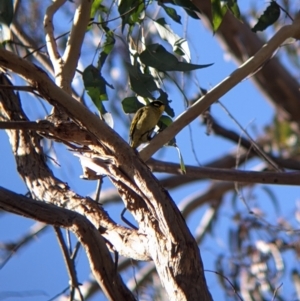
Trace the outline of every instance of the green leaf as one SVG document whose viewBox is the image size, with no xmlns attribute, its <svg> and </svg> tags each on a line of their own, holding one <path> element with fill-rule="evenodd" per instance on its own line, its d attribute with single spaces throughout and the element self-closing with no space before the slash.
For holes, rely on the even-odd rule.
<svg viewBox="0 0 300 301">
<path fill-rule="evenodd" d="M 280 15 L 280 7 L 275 1 L 271 1 L 270 5 L 267 8 L 264 12 L 259 18 L 257 23 L 256 24 L 252 29 L 253 32 L 262 31 L 277 21 Z"/>
<path fill-rule="evenodd" d="M 165 111 L 169 116 L 174 117 L 175 115 L 174 110 L 170 107 L 169 103 L 171 102 L 168 98 L 168 94 L 161 89 L 159 89 L 160 95 L 156 100 L 159 100 L 164 103 L 165 107 Z"/>
<path fill-rule="evenodd" d="M 92 21 L 94 20 L 98 22 L 101 23 L 105 21 L 109 12 L 109 10 L 106 6 L 102 5 L 103 0 L 94 0 L 92 6 L 90 16 L 90 20 Z M 92 22 L 90 22 L 87 29 L 90 30 L 92 27 Z M 98 26 L 102 27 L 102 24 L 98 24 Z M 97 15 L 98 18 L 95 20 L 96 15 Z M 103 15 L 106 14 L 106 17 Z"/>
<path fill-rule="evenodd" d="M 175 148 L 177 149 L 179 157 L 180 163 L 180 168 L 182 173 L 185 174 L 186 174 L 186 170 L 184 162 L 183 157 L 178 146 L 176 144 Z"/>
<path fill-rule="evenodd" d="M 227 5 L 222 5 L 222 4 L 220 0 L 211 0 L 212 6 L 212 14 L 213 32 L 215 33 L 219 27 L 228 8 Z"/>
<path fill-rule="evenodd" d="M 102 101 L 107 100 L 108 100 L 108 97 L 106 91 L 106 87 L 107 85 L 113 88 L 111 85 L 109 85 L 101 75 L 100 71 L 95 67 L 92 65 L 90 65 L 84 70 L 83 75 L 83 80 L 85 88 L 87 91 L 93 102 L 100 112 L 102 114 L 103 114 L 107 113 L 103 106 Z"/>
<path fill-rule="evenodd" d="M 131 88 L 134 92 L 143 97 L 149 98 L 153 99 L 153 94 L 152 96 L 151 92 L 157 90 L 157 87 L 155 82 L 152 76 L 148 74 L 142 74 L 138 67 L 130 65 L 129 63 L 125 63 L 125 66 L 129 74 L 129 76 Z"/>
<path fill-rule="evenodd" d="M 102 47 L 103 50 L 102 51 L 100 54 L 99 60 L 98 63 L 98 69 L 101 70 L 107 57 L 111 52 L 114 46 L 115 43 L 114 32 L 108 29 L 110 28 L 104 27 L 106 34 L 106 38 L 105 42 Z"/>
<path fill-rule="evenodd" d="M 140 54 L 140 58 L 141 62 L 147 66 L 150 66 L 159 70 L 163 71 L 167 71 L 174 70 L 178 63 L 178 59 L 172 54 L 167 51 L 166 50 L 162 45 L 158 44 L 153 44 L 146 46 L 146 50 L 145 50 Z"/>
<path fill-rule="evenodd" d="M 13 1 L 11 0 L 1 0 L 0 3 L 0 23 L 9 26 L 11 23 L 14 15 L 13 6 Z"/>
<path fill-rule="evenodd" d="M 174 122 L 173 121 L 169 116 L 163 115 L 162 115 L 159 120 L 158 124 L 157 125 L 159 129 L 158 133 L 159 132 L 162 132 L 164 130 L 170 125 Z M 172 146 L 176 147 L 176 139 L 175 137 L 173 138 L 164 145 L 166 146 Z"/>
<path fill-rule="evenodd" d="M 187 14 L 191 17 L 195 19 L 200 19 L 196 13 L 194 12 L 200 12 L 196 6 L 189 0 L 173 0 L 174 5 L 180 6 L 180 7 L 184 8 Z"/>
<path fill-rule="evenodd" d="M 169 116 L 163 115 L 160 117 L 159 123 L 160 122 L 165 126 L 162 126 L 163 128 L 164 129 L 173 123 L 173 121 Z"/>
<path fill-rule="evenodd" d="M 178 15 L 175 9 L 165 6 L 163 3 L 159 2 L 157 3 L 165 10 L 166 14 L 170 17 L 176 22 L 180 24 L 181 24 L 181 16 Z"/>
<path fill-rule="evenodd" d="M 177 58 L 172 54 L 167 51 L 162 45 L 158 44 L 152 44 L 145 47 L 147 49 L 140 54 L 140 58 L 141 62 L 147 66 L 149 66 L 161 71 L 185 71 L 185 72 L 208 67 L 213 64 L 201 65 L 191 64 L 183 62 L 179 62 Z"/>
<path fill-rule="evenodd" d="M 131 26 L 135 24 L 136 23 L 140 23 L 144 16 L 143 12 L 145 12 L 145 4 L 143 0 L 137 0 L 139 1 L 133 0 L 121 0 L 121 1 L 118 8 L 120 16 L 121 16 L 122 20 L 122 31 L 123 31 L 126 24 L 130 25 Z"/>
<path fill-rule="evenodd" d="M 169 43 L 173 48 L 174 53 L 178 54 L 184 58 L 186 62 L 190 62 L 190 58 L 191 58 L 190 52 L 187 41 L 179 36 L 173 32 L 172 28 L 166 23 L 164 18 L 161 18 L 153 22 L 161 38 Z"/>
<path fill-rule="evenodd" d="M 187 41 L 185 39 L 181 38 L 182 39 L 177 40 L 174 45 L 173 49 L 174 53 L 185 58 L 187 62 L 190 62 L 190 53 L 188 49 L 188 51 L 189 55 L 187 57 L 185 49 L 187 48 L 183 46 L 187 46 Z"/>
<path fill-rule="evenodd" d="M 127 114 L 131 114 L 136 113 L 138 109 L 144 106 L 137 98 L 137 97 L 132 96 L 134 97 L 128 97 L 122 100 L 122 105 L 123 111 Z"/>
<path fill-rule="evenodd" d="M 184 62 L 179 62 L 176 69 L 173 71 L 178 71 L 187 72 L 198 69 L 206 68 L 212 66 L 213 64 L 214 63 L 202 65 L 186 63 Z"/>
<path fill-rule="evenodd" d="M 238 19 L 240 19 L 240 11 L 239 7 L 237 3 L 237 0 L 227 0 L 226 3 L 226 4 L 228 8 L 234 16 Z"/>
<path fill-rule="evenodd" d="M 95 16 L 95 15 L 98 11 L 102 11 L 104 9 L 102 8 L 106 8 L 102 5 L 103 0 L 94 0 L 92 6 L 90 16 L 92 20 Z"/>
</svg>

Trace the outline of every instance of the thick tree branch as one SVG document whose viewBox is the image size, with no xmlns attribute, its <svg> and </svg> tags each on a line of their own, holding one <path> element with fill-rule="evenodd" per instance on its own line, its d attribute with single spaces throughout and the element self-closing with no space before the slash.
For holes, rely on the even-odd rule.
<svg viewBox="0 0 300 301">
<path fill-rule="evenodd" d="M 149 260 L 149 254 L 147 250 L 143 235 L 139 235 L 136 231 L 119 226 L 114 223 L 100 205 L 88 198 L 84 198 L 71 191 L 66 184 L 55 178 L 45 162 L 43 151 L 40 145 L 40 141 L 41 137 L 30 131 L 23 131 L 7 130 L 15 156 L 19 172 L 31 193 L 37 199 L 42 200 L 77 212 L 87 217 L 94 225 L 97 229 L 101 228 L 101 231 L 119 253 L 125 256 L 131 256 L 138 260 Z M 1 110 L 0 120 L 14 120 L 20 122 L 27 122 L 27 119 L 21 109 L 18 97 L 10 90 L 0 90 L 0 112 Z M 6 84 L 10 84 L 5 76 L 1 74 L 0 79 L 0 83 Z M 139 244 L 140 248 L 136 248 L 135 244 Z M 141 250 L 141 254 L 137 253 Z"/>
<path fill-rule="evenodd" d="M 68 229 L 75 233 L 85 250 L 90 261 L 92 271 L 97 281 L 106 295 L 111 300 L 136 300 L 128 289 L 127 289 L 119 275 L 115 270 L 115 266 L 107 249 L 105 243 L 98 230 L 85 218 L 79 214 L 63 208 L 59 208 L 53 205 L 27 198 L 0 187 L 0 207 L 2 210 L 36 220 L 59 227 L 63 227 Z"/>
<path fill-rule="evenodd" d="M 122 171 L 122 178 L 118 181 L 131 182 L 137 194 L 141 196 L 140 201 L 133 204 L 131 212 L 137 221 L 140 221 L 139 227 L 148 244 L 148 251 L 156 266 L 162 282 L 171 300 L 198 299 L 200 294 L 203 300 L 211 300 L 204 275 L 203 267 L 198 247 L 178 209 L 169 195 L 154 177 L 147 166 L 137 157 L 135 152 L 110 128 L 96 116 L 54 84 L 42 70 L 31 64 L 0 48 L 0 64 L 19 74 L 36 87 L 40 94 L 53 104 L 63 108 L 67 114 L 96 137 L 99 144 L 91 147 L 102 157 L 111 159 L 114 165 Z M 43 162 L 33 164 L 37 169 L 34 174 L 31 165 L 31 173 L 22 175 L 30 189 L 40 199 L 49 198 L 55 191 L 56 200 L 60 206 L 78 204 L 75 208 L 86 214 L 86 209 L 81 202 L 76 201 L 77 196 L 70 192 L 67 186 L 62 183 L 56 183 L 48 171 L 44 174 L 45 170 L 39 168 L 45 164 Z M 22 156 L 25 150 L 21 151 L 20 144 L 16 144 L 20 151 L 15 150 L 17 160 L 21 160 L 20 164 L 24 164 L 27 160 L 27 156 Z M 57 188 L 61 189 L 62 196 L 57 199 Z M 49 183 L 41 182 L 40 179 L 49 179 Z M 26 153 L 31 154 L 33 149 L 28 149 Z M 38 149 L 38 140 L 33 147 Z M 17 141 L 19 137 L 14 137 L 11 141 Z M 86 215 L 91 219 L 91 211 Z M 26 144 L 23 148 L 31 147 Z M 32 143 L 34 139 L 26 141 Z M 166 265 L 166 258 L 170 259 Z M 42 158 L 36 158 L 38 162 Z"/>
</svg>

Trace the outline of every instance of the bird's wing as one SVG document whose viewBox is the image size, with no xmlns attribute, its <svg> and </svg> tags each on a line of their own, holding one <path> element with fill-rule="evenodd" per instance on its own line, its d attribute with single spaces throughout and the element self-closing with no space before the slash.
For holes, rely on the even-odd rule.
<svg viewBox="0 0 300 301">
<path fill-rule="evenodd" d="M 132 140 L 136 126 L 139 120 L 140 120 L 143 113 L 143 109 L 142 111 L 141 109 L 137 111 L 131 123 L 129 137 L 130 135 L 130 139 Z"/>
</svg>

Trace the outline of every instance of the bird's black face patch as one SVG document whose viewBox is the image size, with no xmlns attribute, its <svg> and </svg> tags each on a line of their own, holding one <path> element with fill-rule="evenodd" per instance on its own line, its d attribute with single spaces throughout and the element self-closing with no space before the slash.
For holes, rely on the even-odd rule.
<svg viewBox="0 0 300 301">
<path fill-rule="evenodd" d="M 154 101 L 156 102 L 152 102 L 151 105 L 159 108 L 160 107 L 164 104 L 163 103 L 159 101 Z"/>
</svg>

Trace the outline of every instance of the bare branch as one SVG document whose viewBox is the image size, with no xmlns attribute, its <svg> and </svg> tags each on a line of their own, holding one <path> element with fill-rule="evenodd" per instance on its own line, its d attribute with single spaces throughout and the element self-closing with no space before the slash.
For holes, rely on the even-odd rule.
<svg viewBox="0 0 300 301">
<path fill-rule="evenodd" d="M 136 231 L 119 226 L 114 223 L 100 205 L 89 198 L 83 198 L 70 190 L 68 186 L 63 182 L 54 177 L 52 173 L 46 164 L 44 158 L 43 151 L 40 145 L 40 141 L 41 137 L 29 131 L 23 131 L 7 130 L 10 139 L 17 163 L 19 172 L 31 193 L 34 197 L 77 212 L 87 217 L 94 225 L 97 229 L 101 228 L 101 231 L 114 246 L 119 253 L 125 256 L 132 256 L 138 260 L 149 260 L 149 254 L 146 247 L 145 238 Z M 28 121 L 20 106 L 19 98 L 10 90 L 0 90 L 0 109 L 2 113 L 0 120 L 5 120 Z M 9 84 L 8 79 L 2 74 L 0 77 L 0 84 Z M 139 248 L 134 247 L 139 242 Z M 141 254 L 137 253 L 141 250 Z M 27 154 L 25 157 L 24 152 Z"/>
<path fill-rule="evenodd" d="M 64 258 L 68 273 L 70 280 L 70 300 L 74 300 L 75 290 L 76 289 L 80 298 L 81 301 L 85 300 L 84 299 L 79 286 L 80 285 L 77 278 L 77 275 L 75 267 L 75 262 L 73 257 L 73 259 L 71 258 L 69 253 L 60 228 L 58 227 L 54 227 L 54 230 L 56 234 L 58 241 L 59 244 L 63 254 L 63 258 Z"/>
<path fill-rule="evenodd" d="M 55 75 L 59 74 L 61 70 L 61 64 L 62 62 L 61 57 L 58 51 L 56 41 L 54 37 L 54 33 L 53 18 L 55 14 L 59 9 L 67 0 L 55 0 L 47 9 L 45 14 L 44 21 L 45 36 L 47 49 L 50 57 L 50 59 L 53 65 L 55 73 Z"/>
<path fill-rule="evenodd" d="M 0 48 L 0 65 L 4 66 L 26 78 L 49 102 L 63 107 L 67 114 L 96 137 L 98 141 L 98 145 L 89 146 L 102 157 L 111 158 L 116 166 L 121 170 L 124 177 L 118 180 L 126 182 L 130 181 L 135 188 L 135 192 L 139 195 L 143 195 L 139 202 L 134 203 L 131 212 L 139 223 L 140 232 L 144 234 L 149 246 L 147 251 L 155 262 L 161 280 L 166 289 L 170 299 L 197 298 L 201 294 L 203 300 L 212 300 L 207 287 L 203 271 L 203 266 L 198 247 L 178 209 L 169 195 L 154 177 L 147 166 L 141 161 L 133 150 L 110 128 L 96 116 L 54 84 L 42 70 L 10 53 Z M 82 203 L 75 201 L 73 191 L 72 194 L 63 182 L 54 186 L 55 182 L 52 176 L 49 178 L 49 172 L 45 175 L 39 174 L 43 171 L 39 168 L 36 175 L 32 177 L 32 165 L 29 178 L 28 171 L 22 175 L 33 193 L 36 193 L 39 199 L 49 198 L 55 192 L 55 201 L 64 206 L 73 204 L 73 208 L 87 214 L 87 210 Z M 166 267 L 164 260 L 165 257 L 172 258 Z M 39 179 L 50 179 L 50 183 L 41 183 Z M 21 155 L 17 157 L 21 164 L 25 163 Z M 57 193 L 58 186 L 62 194 L 60 199 Z M 44 165 L 35 161 L 34 166 Z M 33 150 L 29 148 L 26 153 L 31 154 Z M 89 211 L 88 216 L 94 215 Z M 33 147 L 38 148 L 38 143 Z M 15 154 L 19 152 L 14 149 Z M 11 140 L 15 141 L 17 137 Z M 32 143 L 32 137 L 29 142 Z"/>
<path fill-rule="evenodd" d="M 50 58 L 54 66 L 56 83 L 66 92 L 71 95 L 72 92 L 71 85 L 76 69 L 81 50 L 81 48 L 86 31 L 90 18 L 90 14 L 92 1 L 81 0 L 75 14 L 73 24 L 64 54 L 61 57 L 58 51 L 56 41 L 54 37 L 53 17 L 57 11 L 67 0 L 57 0 L 47 8 L 44 20 L 44 24 L 46 35 L 46 43 Z"/>
<path fill-rule="evenodd" d="M 186 175 L 182 175 L 182 177 L 191 177 L 195 179 L 200 179 L 207 178 L 216 180 L 227 181 L 250 183 L 275 184 L 273 185 L 300 185 L 300 172 L 284 172 L 280 173 L 276 172 L 246 171 L 243 170 L 203 167 L 185 166 L 186 168 Z M 155 163 L 155 168 L 153 168 L 153 171 L 158 172 L 166 172 L 181 175 L 182 173 L 179 164 L 172 163 L 160 162 L 156 160 Z"/>
<path fill-rule="evenodd" d="M 80 3 L 76 10 L 74 17 L 73 24 L 64 54 L 63 54 L 62 58 L 64 62 L 64 65 L 62 69 L 62 87 L 65 88 L 71 85 L 76 69 L 81 51 L 82 44 L 84 39 L 88 24 L 89 24 L 91 8 L 93 1 L 80 0 Z"/>
<path fill-rule="evenodd" d="M 25 47 L 32 49 L 36 49 L 38 47 L 37 46 L 32 38 L 27 35 L 23 29 L 18 22 L 19 21 L 16 17 L 13 23 L 12 23 L 10 28 L 11 28 L 13 34 L 24 46 Z M 49 58 L 37 51 L 34 51 L 34 56 L 36 59 L 47 71 L 48 73 L 53 75 L 53 68 L 49 59 Z"/>
<path fill-rule="evenodd" d="M 16 254 L 19 249 L 25 246 L 33 240 L 37 235 L 43 233 L 47 228 L 49 226 L 42 223 L 38 222 L 31 226 L 29 231 L 14 243 L 10 242 L 11 243 L 1 243 L 0 245 L 0 249 L 3 249 L 10 253 L 1 260 L 0 269 L 2 269 L 12 256 Z"/>
</svg>

